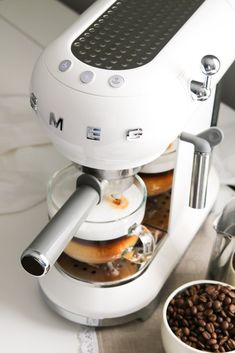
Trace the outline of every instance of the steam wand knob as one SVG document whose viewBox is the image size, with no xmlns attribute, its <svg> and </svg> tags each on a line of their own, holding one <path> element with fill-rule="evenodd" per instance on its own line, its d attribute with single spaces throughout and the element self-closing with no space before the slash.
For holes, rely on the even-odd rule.
<svg viewBox="0 0 235 353">
<path fill-rule="evenodd" d="M 200 82 L 192 80 L 190 83 L 190 88 L 193 98 L 199 101 L 204 101 L 208 99 L 210 97 L 211 93 L 211 80 L 212 76 L 218 72 L 220 68 L 220 62 L 218 58 L 216 56 L 212 55 L 205 55 L 201 60 L 201 70 L 202 72 L 205 76 L 204 82 Z"/>
</svg>

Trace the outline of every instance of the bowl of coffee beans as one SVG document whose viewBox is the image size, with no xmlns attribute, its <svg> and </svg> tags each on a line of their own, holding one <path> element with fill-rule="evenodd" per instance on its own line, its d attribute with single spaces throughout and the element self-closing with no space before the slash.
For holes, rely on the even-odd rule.
<svg viewBox="0 0 235 353">
<path fill-rule="evenodd" d="M 161 331 L 163 344 L 166 353 L 175 353 L 226 352 L 235 353 L 235 287 L 220 282 L 207 280 L 201 280 L 187 283 L 175 290 L 168 298 L 165 303 L 163 310 L 163 318 Z"/>
</svg>

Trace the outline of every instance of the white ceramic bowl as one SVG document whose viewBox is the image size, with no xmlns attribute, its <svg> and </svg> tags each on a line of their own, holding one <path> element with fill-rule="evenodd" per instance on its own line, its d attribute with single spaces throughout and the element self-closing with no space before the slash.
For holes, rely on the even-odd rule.
<svg viewBox="0 0 235 353">
<path fill-rule="evenodd" d="M 188 282 L 178 288 L 170 294 L 165 303 L 163 309 L 163 317 L 161 329 L 161 333 L 163 346 L 165 350 L 165 353 L 211 353 L 213 352 L 204 351 L 191 347 L 179 339 L 174 333 L 171 329 L 168 323 L 167 318 L 167 309 L 170 302 L 176 295 L 185 289 L 194 285 L 199 284 L 218 284 L 235 288 L 228 284 L 216 281 L 208 280 L 198 280 L 196 281 Z M 235 350 L 233 350 L 228 353 L 235 353 Z"/>
</svg>

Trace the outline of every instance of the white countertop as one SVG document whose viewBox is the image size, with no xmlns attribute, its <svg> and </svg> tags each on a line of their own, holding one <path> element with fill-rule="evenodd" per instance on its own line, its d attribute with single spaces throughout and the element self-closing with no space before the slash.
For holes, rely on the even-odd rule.
<svg viewBox="0 0 235 353">
<path fill-rule="evenodd" d="M 41 298 L 36 279 L 29 276 L 22 270 L 20 263 L 20 257 L 23 250 L 46 223 L 48 219 L 45 201 L 27 210 L 20 212 L 0 215 L 0 235 L 1 239 L 0 256 L 1 261 L 0 274 L 1 287 L 0 292 L 0 351 L 4 353 L 49 353 L 53 352 L 60 353 L 73 353 L 86 352 L 86 347 L 82 349 L 81 336 L 82 330 L 80 326 L 59 317 L 47 307 Z M 30 76 L 35 62 L 40 54 L 41 50 L 52 40 L 77 19 L 78 15 L 60 3 L 54 0 L 0 0 L 0 44 L 1 48 L 0 61 L 0 101 L 9 98 L 28 96 Z M 65 162 L 51 146 L 47 146 L 48 151 L 51 155 L 51 170 L 55 170 Z M 96 337 L 91 329 L 87 338 L 93 341 L 93 352 L 96 348 Z M 3 171 L 0 167 L 0 183 L 6 182 Z M 6 159 L 1 158 L 1 165 L 6 165 Z M 3 137 L 0 130 L 0 144 Z M 11 154 L 11 158 L 16 158 L 13 156 L 14 150 Z"/>
</svg>

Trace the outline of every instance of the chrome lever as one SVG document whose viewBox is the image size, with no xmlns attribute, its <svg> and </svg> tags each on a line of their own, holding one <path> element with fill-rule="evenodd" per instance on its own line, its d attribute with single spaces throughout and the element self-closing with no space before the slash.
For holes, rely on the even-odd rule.
<svg viewBox="0 0 235 353">
<path fill-rule="evenodd" d="M 219 59 L 215 56 L 211 55 L 207 55 L 202 58 L 201 63 L 201 70 L 204 75 L 205 75 L 204 82 L 200 82 L 193 80 L 190 83 L 190 90 L 192 94 L 193 99 L 195 99 L 199 101 L 204 101 L 208 99 L 210 97 L 211 93 L 211 80 L 212 76 L 218 72 L 220 68 L 220 63 Z"/>
</svg>

